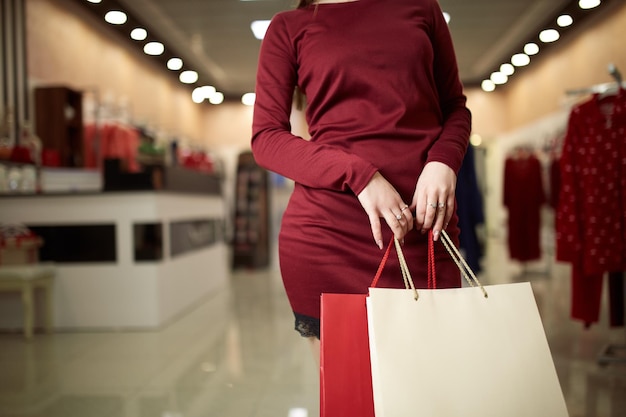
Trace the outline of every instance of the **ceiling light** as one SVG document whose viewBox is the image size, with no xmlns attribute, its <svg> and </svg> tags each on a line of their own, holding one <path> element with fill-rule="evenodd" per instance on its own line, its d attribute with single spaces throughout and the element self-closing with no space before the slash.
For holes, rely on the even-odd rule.
<svg viewBox="0 0 626 417">
<path fill-rule="evenodd" d="M 262 40 L 264 37 L 270 23 L 270 20 L 257 20 L 252 22 L 250 26 L 253 33 L 256 39 Z"/>
<path fill-rule="evenodd" d="M 131 31 L 130 37 L 134 40 L 141 41 L 146 39 L 147 37 L 147 32 L 145 29 L 141 28 L 136 28 Z"/>
<path fill-rule="evenodd" d="M 500 65 L 500 72 L 508 76 L 512 75 L 515 71 L 515 70 L 514 66 L 508 63 L 507 63 Z"/>
<path fill-rule="evenodd" d="M 182 59 L 175 57 L 174 58 L 170 58 L 167 63 L 167 67 L 169 70 L 173 70 L 175 71 L 179 70 L 183 67 L 183 63 Z"/>
<path fill-rule="evenodd" d="M 558 40 L 560 36 L 558 31 L 554 29 L 547 29 L 540 32 L 539 37 L 539 38 L 542 42 L 547 43 L 554 42 Z"/>
<path fill-rule="evenodd" d="M 511 62 L 514 66 L 519 67 L 528 65 L 530 62 L 530 58 L 528 55 L 521 53 L 512 56 Z"/>
<path fill-rule="evenodd" d="M 216 89 L 212 86 L 202 86 L 194 89 L 192 93 L 192 100 L 196 103 L 201 103 L 205 100 L 209 98 L 214 94 L 216 93 Z"/>
<path fill-rule="evenodd" d="M 579 0 L 579 7 L 582 9 L 589 9 L 594 8 L 600 5 L 601 4 L 601 0 Z"/>
<path fill-rule="evenodd" d="M 91 3 L 97 4 L 101 3 L 101 0 L 86 0 Z"/>
<path fill-rule="evenodd" d="M 481 88 L 486 92 L 490 92 L 494 91 L 496 86 L 495 85 L 491 80 L 483 80 L 481 84 Z"/>
<path fill-rule="evenodd" d="M 562 15 L 557 18 L 557 25 L 561 27 L 565 27 L 570 26 L 573 22 L 573 18 L 569 15 Z"/>
<path fill-rule="evenodd" d="M 245 106 L 250 106 L 254 105 L 256 97 L 255 93 L 247 93 L 243 95 L 241 99 L 242 104 L 247 105 Z"/>
<path fill-rule="evenodd" d="M 220 92 L 216 92 L 209 97 L 209 102 L 212 104 L 216 105 L 221 104 L 224 100 L 224 94 Z"/>
<path fill-rule="evenodd" d="M 160 55 L 164 52 L 164 46 L 162 43 L 158 42 L 148 42 L 144 47 L 144 53 L 155 56 Z"/>
<path fill-rule="evenodd" d="M 535 43 L 531 43 L 533 42 L 526 44 L 524 47 L 524 53 L 530 56 L 532 55 L 536 55 L 539 51 L 539 46 Z"/>
<path fill-rule="evenodd" d="M 446 23 L 450 24 L 449 23 L 451 19 L 451 17 L 449 13 L 445 12 L 443 12 L 444 18 L 446 22 Z"/>
<path fill-rule="evenodd" d="M 180 73 L 179 78 L 181 82 L 187 84 L 191 84 L 195 83 L 198 79 L 198 74 L 196 71 L 188 70 Z"/>
<path fill-rule="evenodd" d="M 105 21 L 111 24 L 119 25 L 123 24 L 127 21 L 127 17 L 125 13 L 121 11 L 110 11 L 106 13 L 105 17 Z"/>
<path fill-rule="evenodd" d="M 490 77 L 490 79 L 494 84 L 498 85 L 505 84 L 508 80 L 508 76 L 500 72 L 493 72 Z"/>
</svg>

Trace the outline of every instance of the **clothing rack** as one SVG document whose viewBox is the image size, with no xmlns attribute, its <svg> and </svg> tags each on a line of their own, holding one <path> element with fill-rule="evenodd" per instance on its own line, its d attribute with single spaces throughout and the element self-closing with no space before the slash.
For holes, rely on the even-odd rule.
<svg viewBox="0 0 626 417">
<path fill-rule="evenodd" d="M 613 77 L 615 81 L 611 82 L 603 83 L 584 88 L 567 90 L 566 93 L 568 96 L 572 96 L 588 94 L 610 94 L 614 93 L 618 91 L 619 87 L 626 89 L 626 82 L 624 82 L 621 74 L 618 68 L 612 63 L 610 63 L 607 68 L 608 73 Z"/>
</svg>

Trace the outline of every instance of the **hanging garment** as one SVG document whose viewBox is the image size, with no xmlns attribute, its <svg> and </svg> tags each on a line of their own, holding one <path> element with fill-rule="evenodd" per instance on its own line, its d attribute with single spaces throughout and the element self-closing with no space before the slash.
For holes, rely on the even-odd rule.
<svg viewBox="0 0 626 417">
<path fill-rule="evenodd" d="M 508 211 L 508 245 L 511 258 L 523 262 L 539 259 L 541 255 L 540 244 L 540 210 L 545 201 L 540 160 L 530 152 L 520 151 L 515 156 L 509 157 L 505 161 L 504 184 L 504 204 Z"/>
<path fill-rule="evenodd" d="M 456 191 L 457 207 L 459 222 L 460 236 L 459 234 L 460 247 L 464 254 L 467 262 L 472 270 L 477 273 L 481 271 L 480 260 L 483 255 L 483 250 L 477 234 L 477 227 L 484 223 L 483 197 L 478 186 L 475 167 L 475 152 L 473 147 L 469 146 L 458 174 Z"/>
<path fill-rule="evenodd" d="M 134 128 L 119 124 L 114 123 L 110 124 L 105 124 L 101 129 L 101 159 L 107 159 L 116 158 L 122 160 L 126 172 L 140 172 L 140 167 L 137 161 L 137 157 L 140 140 L 139 132 Z"/>
<path fill-rule="evenodd" d="M 556 228 L 557 260 L 572 263 L 573 271 L 572 280 L 573 292 L 587 295 L 572 298 L 572 318 L 582 320 L 588 324 L 597 322 L 603 276 L 606 272 L 626 270 L 626 95 L 623 89 L 615 95 L 602 98 L 597 95 L 575 107 L 571 112 L 560 165 L 561 183 L 556 218 Z"/>
</svg>

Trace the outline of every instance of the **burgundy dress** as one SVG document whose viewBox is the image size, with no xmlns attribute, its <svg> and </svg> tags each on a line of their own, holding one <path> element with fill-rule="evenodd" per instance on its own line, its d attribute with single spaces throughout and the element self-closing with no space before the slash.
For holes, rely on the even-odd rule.
<svg viewBox="0 0 626 417">
<path fill-rule="evenodd" d="M 591 324 L 599 321 L 604 273 L 626 271 L 626 90 L 620 89 L 618 93 L 604 98 L 597 94 L 577 106 L 571 111 L 560 163 L 561 186 L 556 215 L 556 260 L 572 263 L 572 318 Z"/>
<path fill-rule="evenodd" d="M 322 4 L 280 13 L 274 17 L 261 47 L 258 69 L 253 127 L 252 150 L 259 165 L 296 181 L 296 185 L 283 217 L 279 241 L 280 268 L 287 294 L 296 317 L 296 327 L 304 336 L 319 335 L 320 293 L 366 293 L 383 253 L 375 244 L 367 216 L 357 197 L 377 170 L 395 186 L 405 202 L 410 204 L 418 177 L 427 161 L 440 161 L 458 172 L 467 146 L 471 121 L 460 81 L 451 38 L 438 3 L 434 0 L 361 0 L 353 2 Z M 417 286 L 426 287 L 426 236 L 414 229 L 406 236 L 404 249 Z M 289 120 L 295 85 L 307 95 L 306 118 L 312 137 L 307 141 L 292 134 Z M 460 286 L 459 273 L 440 243 L 436 247 L 439 288 Z M 401 287 L 402 281 L 396 258 L 392 257 L 381 280 L 380 286 Z M 458 238 L 456 215 L 447 229 L 454 239 Z M 382 221 L 385 244 L 393 237 L 390 228 Z"/>
<path fill-rule="evenodd" d="M 522 262 L 526 262 L 540 259 L 541 253 L 540 233 L 541 227 L 541 209 L 546 200 L 542 180 L 541 163 L 536 156 L 530 154 L 519 157 L 508 157 L 505 162 L 503 200 L 505 206 L 508 210 L 508 245 L 510 258 Z"/>
</svg>

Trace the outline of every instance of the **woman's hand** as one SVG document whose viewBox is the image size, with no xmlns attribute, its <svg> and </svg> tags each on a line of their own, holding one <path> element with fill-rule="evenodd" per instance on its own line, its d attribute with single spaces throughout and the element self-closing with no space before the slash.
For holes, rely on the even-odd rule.
<svg viewBox="0 0 626 417">
<path fill-rule="evenodd" d="M 376 243 L 380 249 L 383 249 L 383 243 L 380 218 L 384 218 L 398 240 L 402 241 L 403 237 L 413 228 L 413 217 L 408 205 L 404 202 L 399 194 L 391 184 L 378 172 L 372 178 L 368 184 L 358 195 L 358 199 L 368 216 L 370 223 L 373 236 Z"/>
<path fill-rule="evenodd" d="M 442 229 L 446 228 L 454 212 L 456 181 L 456 173 L 448 166 L 439 162 L 429 162 L 424 168 L 417 182 L 415 193 L 411 205 L 411 210 L 416 213 L 416 226 L 424 232 L 432 227 L 434 240 L 437 240 Z"/>
</svg>

